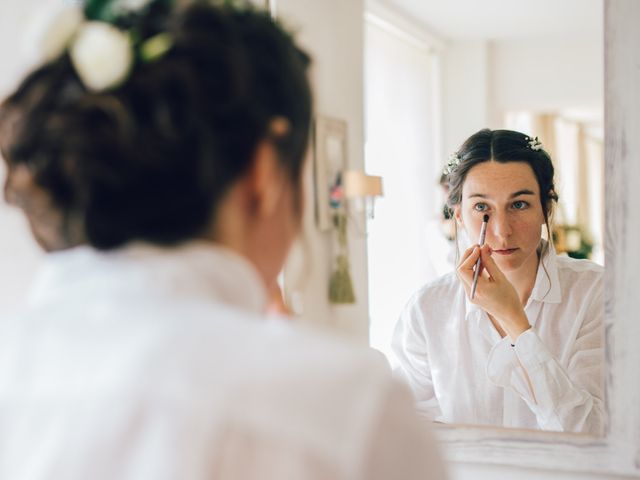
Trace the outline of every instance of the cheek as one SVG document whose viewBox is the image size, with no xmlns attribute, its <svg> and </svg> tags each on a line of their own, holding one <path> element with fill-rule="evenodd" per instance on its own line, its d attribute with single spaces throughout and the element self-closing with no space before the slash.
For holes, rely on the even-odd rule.
<svg viewBox="0 0 640 480">
<path fill-rule="evenodd" d="M 461 214 L 462 226 L 471 239 L 476 238 L 479 236 L 482 224 L 482 216 L 474 212 L 467 210 L 462 210 Z"/>
<path fill-rule="evenodd" d="M 530 238 L 532 243 L 538 243 L 541 234 L 542 226 L 544 222 L 542 215 L 537 212 L 530 212 L 530 214 L 517 216 L 513 221 L 512 226 L 521 238 Z"/>
</svg>

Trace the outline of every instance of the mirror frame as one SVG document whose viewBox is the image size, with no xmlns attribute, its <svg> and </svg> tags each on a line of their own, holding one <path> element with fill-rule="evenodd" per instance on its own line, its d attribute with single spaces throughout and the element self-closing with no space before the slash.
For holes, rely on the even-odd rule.
<svg viewBox="0 0 640 480">
<path fill-rule="evenodd" d="M 490 464 L 579 473 L 640 476 L 640 377 L 637 371 L 640 366 L 640 323 L 636 320 L 640 307 L 640 295 L 634 291 L 640 266 L 634 247 L 640 245 L 640 207 L 640 189 L 632 183 L 640 178 L 640 162 L 637 157 L 640 150 L 640 61 L 640 31 L 636 28 L 640 20 L 640 2 L 636 0 L 604 0 L 605 78 L 605 198 L 605 317 L 606 397 L 607 419 L 604 436 L 598 437 L 585 435 L 473 426 L 437 426 L 437 433 L 447 460 L 453 462 Z"/>
</svg>

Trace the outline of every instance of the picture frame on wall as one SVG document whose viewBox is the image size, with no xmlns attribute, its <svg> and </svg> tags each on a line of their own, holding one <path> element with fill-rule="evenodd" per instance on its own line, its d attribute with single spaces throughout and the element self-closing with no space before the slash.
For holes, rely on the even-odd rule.
<svg viewBox="0 0 640 480">
<path fill-rule="evenodd" d="M 347 161 L 347 123 L 343 120 L 325 116 L 316 116 L 314 124 L 314 180 L 316 224 L 320 231 L 330 231 L 333 227 L 333 214 L 342 207 L 343 197 L 342 172 L 346 169 Z"/>
</svg>

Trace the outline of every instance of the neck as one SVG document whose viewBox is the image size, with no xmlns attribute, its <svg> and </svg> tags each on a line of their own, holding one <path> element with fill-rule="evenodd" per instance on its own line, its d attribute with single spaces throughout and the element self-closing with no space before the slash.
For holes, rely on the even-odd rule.
<svg viewBox="0 0 640 480">
<path fill-rule="evenodd" d="M 511 284 L 513 285 L 517 292 L 520 300 L 523 306 L 526 304 L 534 287 L 541 255 L 540 249 L 538 249 L 520 268 L 512 272 L 506 272 L 505 275 Z"/>
</svg>

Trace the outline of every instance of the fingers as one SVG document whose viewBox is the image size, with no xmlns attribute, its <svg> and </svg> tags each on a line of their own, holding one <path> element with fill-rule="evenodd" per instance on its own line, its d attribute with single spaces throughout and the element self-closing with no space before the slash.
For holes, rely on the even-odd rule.
<svg viewBox="0 0 640 480">
<path fill-rule="evenodd" d="M 473 267 L 480 256 L 480 250 L 477 245 L 476 245 L 466 250 L 458 266 L 458 271 L 473 271 Z"/>
<path fill-rule="evenodd" d="M 464 285 L 471 285 L 474 272 L 475 265 L 477 261 L 480 257 L 480 248 L 476 245 L 466 250 L 457 268 L 457 274 L 460 279 Z"/>
<path fill-rule="evenodd" d="M 500 269 L 495 262 L 491 254 L 492 252 L 490 248 L 486 245 L 481 248 L 480 253 L 482 259 L 481 261 L 488 274 L 495 280 L 499 279 L 504 278 L 504 275 Z"/>
<path fill-rule="evenodd" d="M 478 245 L 474 245 L 465 250 L 458 265 L 459 266 L 471 255 L 473 254 Z"/>
</svg>

